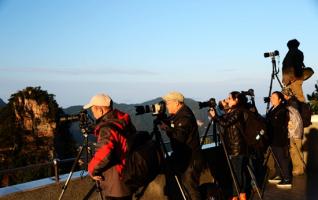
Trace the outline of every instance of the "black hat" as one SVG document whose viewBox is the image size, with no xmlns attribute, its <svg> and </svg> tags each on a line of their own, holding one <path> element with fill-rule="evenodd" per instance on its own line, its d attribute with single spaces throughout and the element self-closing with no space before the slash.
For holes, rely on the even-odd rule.
<svg viewBox="0 0 318 200">
<path fill-rule="evenodd" d="M 297 39 L 293 39 L 288 41 L 287 45 L 289 49 L 294 48 L 298 48 L 300 44 L 298 40 Z"/>
</svg>

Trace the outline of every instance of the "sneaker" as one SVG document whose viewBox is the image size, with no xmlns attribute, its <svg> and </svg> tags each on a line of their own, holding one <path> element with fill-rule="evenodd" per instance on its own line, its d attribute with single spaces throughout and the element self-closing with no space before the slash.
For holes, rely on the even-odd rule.
<svg viewBox="0 0 318 200">
<path fill-rule="evenodd" d="M 280 176 L 276 176 L 274 177 L 269 179 L 268 182 L 271 183 L 278 183 L 282 181 L 282 178 Z"/>
<path fill-rule="evenodd" d="M 292 183 L 290 179 L 284 179 L 276 185 L 278 186 L 276 187 L 281 188 L 287 188 L 287 189 L 292 187 Z"/>
</svg>

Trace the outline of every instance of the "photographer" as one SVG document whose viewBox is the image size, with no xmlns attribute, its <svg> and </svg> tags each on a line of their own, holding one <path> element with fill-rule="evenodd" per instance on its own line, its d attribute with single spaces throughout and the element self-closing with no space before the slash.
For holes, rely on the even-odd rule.
<svg viewBox="0 0 318 200">
<path fill-rule="evenodd" d="M 189 195 L 188 199 L 195 200 L 201 199 L 200 194 L 198 188 L 202 162 L 201 151 L 200 145 L 198 128 L 195 117 L 193 113 L 188 106 L 184 105 L 184 97 L 181 93 L 177 92 L 171 92 L 166 95 L 162 97 L 165 102 L 168 112 L 170 115 L 168 119 L 168 123 L 162 123 L 160 128 L 165 131 L 169 138 L 171 143 L 172 151 L 169 162 L 169 166 L 174 170 L 172 171 L 181 177 L 181 183 L 183 184 L 186 194 Z M 175 196 L 176 193 L 173 194 L 173 199 L 176 199 Z M 166 186 L 167 190 L 168 189 L 172 188 Z"/>
<path fill-rule="evenodd" d="M 289 146 L 288 131 L 289 113 L 286 107 L 285 102 L 286 104 L 283 94 L 278 91 L 274 91 L 271 96 L 270 99 L 272 106 L 267 114 L 266 119 L 267 119 L 270 144 L 272 151 L 278 162 L 275 162 L 275 168 L 276 168 L 274 176 L 268 180 L 271 183 L 277 183 L 277 187 L 282 188 L 292 188 L 292 183 L 290 169 L 290 161 Z"/>
<path fill-rule="evenodd" d="M 100 181 L 101 188 L 104 196 L 107 200 L 119 199 L 122 200 L 128 200 L 132 199 L 131 192 L 121 180 L 121 173 L 125 163 L 125 159 L 128 149 L 127 138 L 135 133 L 135 128 L 131 122 L 129 115 L 118 110 L 112 108 L 112 100 L 108 95 L 102 94 L 97 94 L 91 98 L 90 102 L 84 106 L 84 110 L 90 108 L 97 122 L 94 133 L 97 138 L 97 143 L 94 157 L 90 160 L 88 167 L 88 171 L 91 177 L 96 181 Z"/>
<path fill-rule="evenodd" d="M 304 58 L 303 52 L 298 49 L 298 48 L 300 44 L 298 40 L 294 39 L 289 41 L 288 41 L 287 45 L 289 49 L 283 61 L 282 71 L 283 73 L 282 81 L 284 85 L 289 87 L 292 91 L 293 93 L 300 102 L 305 102 L 305 98 L 303 92 L 302 86 L 303 82 L 303 78 Z"/>
<path fill-rule="evenodd" d="M 247 146 L 245 142 L 243 137 L 244 123 L 244 117 L 243 110 L 245 109 L 247 100 L 245 96 L 239 92 L 234 91 L 229 94 L 229 96 L 227 100 L 229 108 L 226 114 L 221 117 L 217 116 L 215 109 L 210 109 L 209 113 L 213 120 L 220 126 L 224 129 L 224 137 L 226 148 L 228 151 L 231 162 L 236 180 L 238 184 L 240 194 L 237 194 L 236 189 L 233 182 L 233 199 L 238 199 L 238 198 L 242 200 L 246 199 L 247 185 L 247 176 L 245 172 L 248 161 L 247 150 Z"/>
</svg>

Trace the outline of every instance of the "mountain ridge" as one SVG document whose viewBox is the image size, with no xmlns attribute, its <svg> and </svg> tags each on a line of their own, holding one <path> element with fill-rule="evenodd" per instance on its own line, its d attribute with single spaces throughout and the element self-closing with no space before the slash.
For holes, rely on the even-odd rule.
<svg viewBox="0 0 318 200">
<path fill-rule="evenodd" d="M 0 108 L 5 106 L 6 104 L 0 97 Z"/>
<path fill-rule="evenodd" d="M 159 97 L 139 104 L 132 104 L 118 103 L 114 102 L 114 108 L 120 110 L 129 114 L 133 123 L 138 131 L 145 131 L 152 132 L 153 128 L 153 121 L 155 118 L 155 116 L 152 116 L 152 113 L 145 113 L 140 115 L 136 115 L 136 111 L 135 106 L 144 106 L 149 105 L 149 106 L 159 102 L 163 100 Z M 199 109 L 198 101 L 196 101 L 190 98 L 186 98 L 185 100 L 185 104 L 190 107 L 198 121 L 203 122 L 203 126 L 199 126 L 199 131 L 201 136 L 205 131 L 207 125 L 209 121 L 207 113 L 207 108 Z M 66 115 L 75 115 L 79 113 L 82 109 L 83 105 L 78 105 L 74 106 L 71 106 L 63 109 Z M 71 132 L 72 132 L 74 136 L 79 135 L 76 133 L 81 132 L 77 122 L 73 124 Z"/>
</svg>

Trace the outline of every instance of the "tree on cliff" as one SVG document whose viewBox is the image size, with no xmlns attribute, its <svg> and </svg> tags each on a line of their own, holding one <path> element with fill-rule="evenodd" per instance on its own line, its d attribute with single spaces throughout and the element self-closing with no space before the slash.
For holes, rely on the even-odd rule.
<svg viewBox="0 0 318 200">
<path fill-rule="evenodd" d="M 68 127 L 64 125 L 62 127 L 58 122 L 58 117 L 64 112 L 59 107 L 52 94 L 48 94 L 48 92 L 43 90 L 39 87 L 28 87 L 14 94 L 12 94 L 7 105 L 0 110 L 0 170 L 14 168 L 34 164 L 44 163 L 50 161 L 54 158 L 62 156 L 63 155 L 56 155 L 56 146 L 65 147 L 65 151 L 58 151 L 69 155 L 69 158 L 73 156 L 74 145 L 72 141 L 71 136 L 68 131 Z M 50 175 L 47 169 L 30 172 L 23 171 L 21 174 L 17 174 L 9 181 L 12 183 L 22 182 Z M 62 138 L 60 141 L 55 138 Z M 60 145 L 61 141 L 65 144 Z"/>
</svg>

